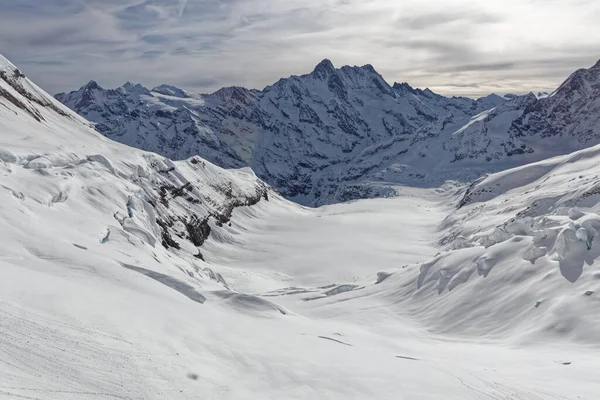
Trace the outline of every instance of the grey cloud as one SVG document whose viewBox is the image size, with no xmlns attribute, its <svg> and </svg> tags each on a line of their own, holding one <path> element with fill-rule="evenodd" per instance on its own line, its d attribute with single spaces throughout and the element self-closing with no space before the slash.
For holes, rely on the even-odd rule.
<svg viewBox="0 0 600 400">
<path fill-rule="evenodd" d="M 211 89 L 210 88 L 214 87 L 220 83 L 218 79 L 210 78 L 206 78 L 204 79 L 200 78 L 195 80 L 183 81 L 179 84 L 186 87 L 193 88 L 195 91 L 204 92 Z"/>
<path fill-rule="evenodd" d="M 501 22 L 504 18 L 493 14 L 479 11 L 475 12 L 476 11 L 467 12 L 435 12 L 411 15 L 405 15 L 398 18 L 396 22 L 399 27 L 414 30 L 429 30 L 433 27 L 458 22 L 476 24 L 489 24 Z"/>
<path fill-rule="evenodd" d="M 457 53 L 460 55 L 469 54 L 473 53 L 466 45 L 450 41 L 438 40 L 413 39 L 411 40 L 399 40 L 389 41 L 388 44 L 391 47 L 400 47 L 413 50 L 426 50 L 441 54 L 448 54 Z"/>
<path fill-rule="evenodd" d="M 158 34 L 150 34 L 146 35 L 142 35 L 141 40 L 147 43 L 152 44 L 158 44 L 165 43 L 169 42 L 169 38 L 167 36 Z"/>
<path fill-rule="evenodd" d="M 372 64 L 390 81 L 407 81 L 414 86 L 434 88 L 445 94 L 480 95 L 492 90 L 516 92 L 552 88 L 575 69 L 592 65 L 600 56 L 600 46 L 596 42 L 600 29 L 591 15 L 600 15 L 600 2 L 572 0 L 551 1 L 493 0 L 485 2 L 477 0 L 430 0 L 423 2 L 406 0 L 135 0 L 0 0 L 0 50 L 17 62 L 25 60 L 24 71 L 50 91 L 69 90 L 91 79 L 102 81 L 108 88 L 129 80 L 136 80 L 147 86 L 169 83 L 192 90 L 213 91 L 221 86 L 238 85 L 259 89 L 284 76 L 309 72 L 323 58 L 334 59 L 337 66 Z M 524 24 L 523 18 L 528 12 L 540 15 Z"/>
<path fill-rule="evenodd" d="M 483 71 L 495 71 L 511 69 L 515 68 L 518 65 L 514 62 L 500 62 L 496 63 L 487 63 L 471 64 L 467 64 L 448 66 L 442 66 L 444 67 L 437 66 L 432 70 L 437 73 L 454 72 L 460 72 Z"/>
<path fill-rule="evenodd" d="M 34 60 L 20 60 L 18 64 L 27 66 L 29 65 L 50 66 L 64 66 L 68 65 L 68 63 L 64 61 L 54 60 L 42 60 L 38 61 Z"/>
<path fill-rule="evenodd" d="M 401 49 L 405 51 L 421 57 L 422 61 L 428 64 L 428 69 L 432 72 L 439 73 L 443 67 L 452 69 L 456 64 L 475 61 L 483 57 L 477 50 L 469 46 L 463 42 L 440 40 L 434 40 L 417 39 L 413 40 L 395 40 L 386 42 L 385 47 L 397 50 Z"/>
<path fill-rule="evenodd" d="M 139 56 L 143 59 L 147 59 L 146 60 L 150 59 L 154 59 L 161 56 L 162 55 L 166 53 L 162 51 L 153 50 L 149 50 L 144 52 Z"/>
<path fill-rule="evenodd" d="M 46 16 L 50 15 L 54 16 L 69 15 L 76 14 L 84 10 L 85 6 L 81 1 L 73 0 L 50 0 L 46 1 L 32 0 L 20 0 L 16 2 L 13 0 L 0 0 L 0 7 L 4 16 L 18 16 L 20 15 L 25 17 L 40 16 Z"/>
<path fill-rule="evenodd" d="M 447 87 L 466 88 L 479 88 L 480 86 L 480 84 L 476 83 L 461 83 L 463 84 L 455 83 L 443 83 L 439 86 Z"/>
<path fill-rule="evenodd" d="M 129 6 L 120 11 L 119 11 L 114 14 L 121 24 L 122 27 L 129 30 L 146 29 L 154 27 L 160 22 L 161 16 L 157 9 L 149 7 L 154 2 L 150 1 L 145 1 L 145 2 Z"/>
</svg>

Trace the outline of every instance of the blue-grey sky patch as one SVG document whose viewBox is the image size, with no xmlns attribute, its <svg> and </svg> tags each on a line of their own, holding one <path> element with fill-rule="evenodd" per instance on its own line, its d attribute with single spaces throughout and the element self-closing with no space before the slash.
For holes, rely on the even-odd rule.
<svg viewBox="0 0 600 400">
<path fill-rule="evenodd" d="M 169 42 L 170 40 L 167 36 L 158 34 L 146 34 L 148 35 L 143 35 L 141 38 L 142 41 L 147 43 L 150 44 L 165 44 Z"/>
<path fill-rule="evenodd" d="M 157 50 L 148 50 L 141 54 L 140 57 L 143 59 L 150 60 L 155 59 L 159 57 L 164 54 L 164 52 Z"/>
<path fill-rule="evenodd" d="M 22 60 L 19 64 L 22 66 L 36 65 L 39 66 L 65 66 L 69 64 L 65 61 L 61 61 L 55 60 L 57 61 L 49 60 Z"/>
<path fill-rule="evenodd" d="M 214 86 L 219 84 L 219 80 L 218 79 L 210 78 L 199 78 L 197 79 L 188 81 L 184 81 L 180 84 L 185 87 L 209 87 Z"/>
<path fill-rule="evenodd" d="M 191 92 L 209 92 L 224 86 L 238 85 L 253 88 L 262 88 L 285 76 L 310 72 L 321 59 L 330 58 L 336 66 L 372 64 L 390 83 L 405 81 L 416 87 L 429 87 L 441 93 L 473 96 L 484 95 L 492 91 L 522 93 L 531 90 L 552 90 L 571 72 L 578 68 L 592 66 L 600 56 L 600 25 L 594 17 L 600 15 L 600 1 L 574 0 L 488 0 L 136 0 L 0 0 L 0 52 L 22 67 L 27 74 L 50 92 L 73 90 L 93 78 L 105 87 L 117 87 L 127 80 L 136 81 L 150 87 L 165 83 L 182 87 Z"/>
</svg>

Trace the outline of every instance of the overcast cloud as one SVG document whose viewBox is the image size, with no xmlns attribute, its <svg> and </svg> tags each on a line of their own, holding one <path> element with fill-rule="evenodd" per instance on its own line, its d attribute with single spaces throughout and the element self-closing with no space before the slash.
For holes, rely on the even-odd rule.
<svg viewBox="0 0 600 400">
<path fill-rule="evenodd" d="M 17 64 L 40 85 L 52 93 L 75 89 L 91 79 L 106 87 L 116 87 L 128 80 L 152 86 L 162 83 L 174 84 L 193 92 L 210 92 L 222 86 L 238 85 L 253 88 L 261 88 L 285 76 L 310 72 L 321 59 L 330 58 L 336 66 L 372 64 L 390 83 L 405 81 L 416 87 L 429 87 L 440 93 L 475 96 L 491 93 L 521 93 L 533 90 L 552 90 L 575 69 L 592 66 L 600 57 L 600 0 L 189 0 L 0 0 L 0 52 Z"/>
</svg>

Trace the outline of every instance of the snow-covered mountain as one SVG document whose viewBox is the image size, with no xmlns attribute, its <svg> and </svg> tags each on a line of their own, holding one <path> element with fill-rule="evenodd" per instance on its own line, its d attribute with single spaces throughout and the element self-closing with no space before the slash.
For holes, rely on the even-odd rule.
<svg viewBox="0 0 600 400">
<path fill-rule="evenodd" d="M 129 83 L 117 89 L 104 90 L 92 81 L 77 91 L 56 96 L 61 102 L 96 124 L 97 129 L 108 137 L 126 144 L 178 159 L 199 155 L 216 164 L 227 168 L 249 166 L 263 179 L 289 198 L 301 203 L 313 205 L 392 193 L 387 185 L 374 183 L 382 179 L 394 181 L 423 181 L 422 171 L 402 171 L 410 159 L 424 156 L 420 150 L 444 132 L 456 131 L 473 116 L 503 103 L 503 98 L 493 95 L 475 101 L 467 98 L 447 98 L 426 90 L 414 89 L 405 83 L 390 86 L 371 66 L 335 68 L 329 60 L 323 60 L 310 74 L 283 79 L 261 91 L 232 87 L 193 98 L 180 89 L 162 86 L 151 90 Z"/>
<path fill-rule="evenodd" d="M 447 180 L 470 181 L 486 173 L 517 166 L 573 151 L 598 143 L 600 66 L 575 71 L 553 94 L 508 95 L 503 98 L 493 95 L 477 100 L 444 97 L 427 90 L 415 89 L 405 83 L 389 86 L 372 66 L 335 68 L 325 59 L 310 74 L 283 79 L 261 91 L 241 88 L 224 88 L 213 94 L 191 97 L 181 89 L 161 87 L 151 90 L 129 83 L 115 90 L 103 90 L 93 81 L 76 92 L 56 95 L 60 101 L 95 123 L 100 132 L 122 143 L 159 153 L 179 160 L 197 154 L 225 168 L 249 166 L 263 179 L 289 198 L 302 204 L 318 205 L 365 197 L 387 196 L 394 193 L 389 184 L 399 183 L 421 186 L 436 186 Z"/>
<path fill-rule="evenodd" d="M 98 130 L 107 136 L 123 143 L 179 159 L 197 154 L 225 168 L 248 166 L 285 196 L 301 204 L 318 205 L 365 197 L 393 195 L 392 184 L 399 183 L 421 186 L 436 186 L 447 180 L 470 181 L 488 172 L 493 172 L 581 149 L 600 141 L 597 133 L 600 72 L 599 65 L 577 71 L 551 95 L 498 96 L 492 95 L 475 101 L 467 98 L 447 98 L 426 90 L 415 89 L 405 83 L 389 86 L 372 66 L 335 68 L 325 59 L 310 74 L 283 79 L 261 91 L 235 87 L 222 89 L 212 94 L 193 97 L 180 89 L 165 85 L 151 90 L 129 83 L 115 90 L 104 90 L 92 81 L 78 91 L 55 96 L 63 103 L 95 123 Z"/>
<path fill-rule="evenodd" d="M 28 250 L 34 257 L 45 252 L 45 248 L 71 240 L 76 249 L 87 248 L 90 240 L 103 244 L 123 242 L 151 249 L 157 263 L 167 254 L 158 250 L 174 250 L 168 257 L 182 259 L 188 270 L 204 274 L 189 258 L 203 259 L 199 248 L 214 230 L 228 223 L 235 208 L 269 200 L 269 189 L 247 168 L 240 170 L 225 170 L 197 157 L 177 162 L 108 140 L 95 131 L 91 124 L 55 100 L 30 81 L 13 64 L 0 57 L 0 156 L 1 189 L 5 205 L 2 210 L 3 230 L 14 229 L 13 236 L 3 238 L 6 246 L 2 253 L 10 258 L 12 241 L 26 240 L 38 242 L 40 246 Z"/>
<path fill-rule="evenodd" d="M 532 94 L 516 97 L 475 119 L 458 133 L 448 144 L 448 149 L 459 152 L 461 157 L 475 163 L 486 160 L 502 167 L 519 165 L 555 156 L 565 154 L 600 143 L 600 61 L 590 69 L 581 69 L 572 74 L 556 91 L 549 95 L 539 97 Z"/>
<path fill-rule="evenodd" d="M 490 175 L 467 187 L 449 184 L 431 189 L 393 186 L 402 196 L 307 208 L 291 203 L 266 187 L 249 169 L 224 170 L 197 156 L 179 162 L 111 141 L 94 130 L 91 124 L 43 92 L 5 59 L 0 58 L 0 398 L 57 400 L 128 399 L 388 399 L 596 399 L 598 391 L 600 314 L 598 310 L 600 229 L 600 146 Z M 176 94 L 172 87 L 158 90 Z"/>
</svg>

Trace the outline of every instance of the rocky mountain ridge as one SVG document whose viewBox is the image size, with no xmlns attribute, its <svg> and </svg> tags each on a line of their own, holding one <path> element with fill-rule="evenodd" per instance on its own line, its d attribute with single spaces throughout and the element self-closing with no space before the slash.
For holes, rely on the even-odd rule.
<svg viewBox="0 0 600 400">
<path fill-rule="evenodd" d="M 532 95 L 503 97 L 492 95 L 477 100 L 461 97 L 445 97 L 428 90 L 415 89 L 406 83 L 388 84 L 371 65 L 335 68 L 329 60 L 324 60 L 309 74 L 282 79 L 260 91 L 228 86 L 212 94 L 193 96 L 180 89 L 165 84 L 151 90 L 129 83 L 117 89 L 104 89 L 92 81 L 77 91 L 55 96 L 58 100 L 96 124 L 96 129 L 111 139 L 176 159 L 184 159 L 196 154 L 226 168 L 249 166 L 262 178 L 289 199 L 311 206 L 362 198 L 394 195 L 393 185 L 398 183 L 422 186 L 438 185 L 448 179 L 469 181 L 483 174 L 561 154 L 598 143 L 597 121 L 598 83 L 598 65 L 588 70 L 577 71 L 554 93 L 545 97 Z"/>
</svg>

